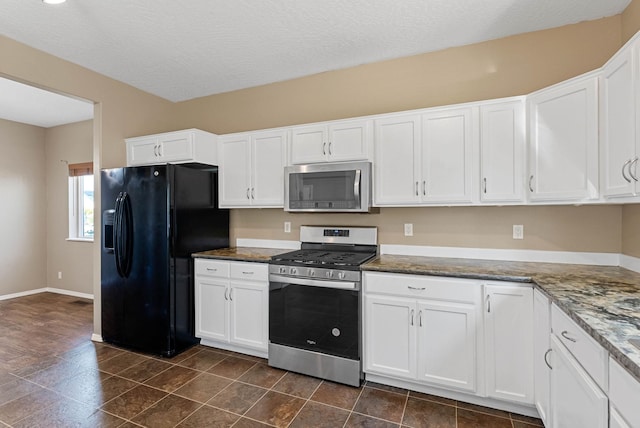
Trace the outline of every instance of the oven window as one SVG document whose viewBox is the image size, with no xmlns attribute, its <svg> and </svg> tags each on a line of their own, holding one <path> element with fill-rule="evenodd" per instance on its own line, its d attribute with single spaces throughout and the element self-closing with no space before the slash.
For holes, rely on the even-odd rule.
<svg viewBox="0 0 640 428">
<path fill-rule="evenodd" d="M 345 290 L 271 282 L 269 298 L 269 340 L 274 343 L 352 359 L 360 359 L 359 334 L 360 310 L 360 291 Z"/>
<path fill-rule="evenodd" d="M 291 209 L 308 209 L 312 208 L 327 209 L 356 209 L 360 208 L 360 199 L 355 190 L 356 170 L 346 170 L 344 171 L 292 173 L 289 176 L 289 204 Z"/>
</svg>

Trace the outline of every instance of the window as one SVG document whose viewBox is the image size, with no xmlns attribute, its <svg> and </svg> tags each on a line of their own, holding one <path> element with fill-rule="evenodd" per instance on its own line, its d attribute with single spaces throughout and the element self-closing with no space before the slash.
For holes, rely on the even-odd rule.
<svg viewBox="0 0 640 428">
<path fill-rule="evenodd" d="M 69 239 L 89 240 L 93 240 L 94 236 L 94 186 L 93 167 L 92 163 L 69 164 Z"/>
</svg>

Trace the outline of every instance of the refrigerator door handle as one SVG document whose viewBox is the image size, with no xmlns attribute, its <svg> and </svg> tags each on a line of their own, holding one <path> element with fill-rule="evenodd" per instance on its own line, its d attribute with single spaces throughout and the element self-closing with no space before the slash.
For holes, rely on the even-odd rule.
<svg viewBox="0 0 640 428">
<path fill-rule="evenodd" d="M 123 222 L 122 233 L 122 237 L 124 253 L 122 271 L 124 277 L 128 277 L 131 272 L 132 266 L 133 245 L 132 214 L 131 196 L 124 191 L 122 199 L 122 218 Z"/>
<path fill-rule="evenodd" d="M 121 277 L 125 276 L 123 274 L 121 258 L 122 232 L 121 230 L 122 226 L 122 197 L 123 195 L 121 191 L 115 201 L 114 218 L 114 255 L 116 268 L 119 276 Z"/>
</svg>

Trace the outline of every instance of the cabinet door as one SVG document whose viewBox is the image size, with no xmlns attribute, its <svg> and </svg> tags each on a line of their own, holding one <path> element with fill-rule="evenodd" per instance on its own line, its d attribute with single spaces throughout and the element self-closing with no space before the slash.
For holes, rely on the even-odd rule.
<svg viewBox="0 0 640 428">
<path fill-rule="evenodd" d="M 291 132 L 291 144 L 290 155 L 292 164 L 301 164 L 308 163 L 323 162 L 327 160 L 328 152 L 327 125 L 312 125 L 308 126 L 294 127 Z"/>
<path fill-rule="evenodd" d="M 606 396 L 559 340 L 552 334 L 551 339 L 552 350 L 551 355 L 551 387 L 552 419 L 554 427 L 606 428 L 608 424 L 608 400 Z"/>
<path fill-rule="evenodd" d="M 597 93 L 597 78 L 591 77 L 576 80 L 538 92 L 529 98 L 530 124 L 530 164 L 528 185 L 532 201 L 554 200 L 559 201 L 574 201 L 594 199 L 598 198 L 598 139 L 597 130 L 598 116 Z"/>
<path fill-rule="evenodd" d="M 160 156 L 158 144 L 158 138 L 154 136 L 155 137 L 143 138 L 136 138 L 135 140 L 126 142 L 127 150 L 127 165 L 130 166 L 152 164 L 160 162 L 159 156 Z"/>
<path fill-rule="evenodd" d="M 418 313 L 416 322 L 418 327 L 418 380 L 427 382 L 431 384 L 449 387 L 470 392 L 476 392 L 476 309 L 474 305 L 468 304 L 433 301 L 418 301 Z"/>
<path fill-rule="evenodd" d="M 432 202 L 472 202 L 474 191 L 474 161 L 473 150 L 478 138 L 474 133 L 474 127 L 472 121 L 472 108 L 457 109 L 431 112 L 423 115 L 423 126 L 421 164 L 421 179 L 419 192 L 422 200 Z"/>
<path fill-rule="evenodd" d="M 550 323 L 550 300 L 538 290 L 534 290 L 534 365 L 534 401 L 540 417 L 546 426 L 552 426 L 552 422 L 550 419 L 550 368 L 547 364 L 547 360 L 550 349 L 550 336 L 551 332 Z"/>
<path fill-rule="evenodd" d="M 260 207 L 284 207 L 284 171 L 286 152 L 286 131 L 275 131 L 273 132 L 260 133 L 252 135 L 252 183 L 251 187 L 252 205 Z"/>
<path fill-rule="evenodd" d="M 222 279 L 206 278 L 196 277 L 196 291 L 195 295 L 196 321 L 196 336 L 201 338 L 224 341 L 228 341 L 229 337 L 228 312 L 228 280 Z"/>
<path fill-rule="evenodd" d="M 219 207 L 230 207 L 247 206 L 251 204 L 250 166 L 251 150 L 251 143 L 249 134 L 239 134 L 241 135 L 226 136 L 219 139 L 218 144 L 220 164 L 219 185 Z"/>
<path fill-rule="evenodd" d="M 630 426 L 619 413 L 615 407 L 611 406 L 609 408 L 609 428 L 631 428 L 631 424 Z"/>
<path fill-rule="evenodd" d="M 371 132 L 371 121 L 367 120 L 360 120 L 356 121 L 347 121 L 334 124 L 329 126 L 329 136 L 327 148 L 328 160 L 335 161 L 367 160 L 369 155 L 369 149 L 372 137 Z"/>
<path fill-rule="evenodd" d="M 619 196 L 632 195 L 635 190 L 635 181 L 630 174 L 629 168 L 636 155 L 635 108 L 635 85 L 636 75 L 634 58 L 635 54 L 635 47 L 631 46 L 621 51 L 604 66 L 600 78 L 600 121 L 601 173 L 602 193 L 606 196 Z"/>
<path fill-rule="evenodd" d="M 194 153 L 193 146 L 194 142 L 193 135 L 189 132 L 176 132 L 174 133 L 170 133 L 159 136 L 159 151 L 163 162 L 184 161 L 194 159 Z"/>
<path fill-rule="evenodd" d="M 374 185 L 375 205 L 389 205 L 393 206 L 414 205 L 419 202 L 419 179 L 417 175 L 420 158 L 419 154 L 421 133 L 420 124 L 420 116 L 414 115 L 379 119 L 375 121 L 375 144 Z"/>
<path fill-rule="evenodd" d="M 516 100 L 480 106 L 481 126 L 480 148 L 481 166 L 481 201 L 486 202 L 523 202 L 524 153 L 525 143 L 524 100 Z"/>
<path fill-rule="evenodd" d="M 488 284 L 485 288 L 485 347 L 487 383 L 487 394 L 491 397 L 520 403 L 533 404 L 533 291 L 531 286 L 506 285 Z"/>
<path fill-rule="evenodd" d="M 403 378 L 416 379 L 416 306 L 414 301 L 400 298 L 371 296 L 367 295 L 365 299 L 365 318 L 364 331 L 365 337 L 364 341 L 365 345 L 364 366 L 366 372 L 377 373 Z"/>
<path fill-rule="evenodd" d="M 229 297 L 231 306 L 230 316 L 230 343 L 244 346 L 263 351 L 267 351 L 268 345 L 268 284 L 245 281 L 237 281 L 231 280 L 230 285 L 230 293 Z"/>
</svg>

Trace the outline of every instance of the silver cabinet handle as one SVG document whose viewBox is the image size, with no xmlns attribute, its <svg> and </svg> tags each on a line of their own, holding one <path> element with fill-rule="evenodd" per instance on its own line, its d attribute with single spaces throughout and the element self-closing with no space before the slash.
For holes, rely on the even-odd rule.
<svg viewBox="0 0 640 428">
<path fill-rule="evenodd" d="M 410 321 L 410 325 L 413 326 L 414 324 L 414 310 L 412 309 L 410 313 L 411 319 Z"/>
<path fill-rule="evenodd" d="M 247 199 L 250 199 L 250 188 L 248 187 L 246 191 L 246 195 Z"/>
<path fill-rule="evenodd" d="M 423 188 L 423 196 L 426 196 L 426 180 L 423 180 L 422 186 Z"/>
<path fill-rule="evenodd" d="M 232 301 L 233 301 L 232 294 L 233 289 L 229 289 L 229 300 Z"/>
<path fill-rule="evenodd" d="M 552 350 L 550 347 L 545 353 L 543 358 L 545 363 L 549 368 L 549 369 L 553 369 L 553 368 L 548 361 L 547 357 L 548 355 Z"/>
<path fill-rule="evenodd" d="M 418 287 L 408 286 L 408 289 L 420 291 L 423 291 L 427 288 L 425 287 Z"/>
<path fill-rule="evenodd" d="M 529 181 L 528 185 L 529 183 L 529 189 L 532 194 L 534 191 L 533 186 L 532 188 L 532 183 L 534 176 L 532 175 L 530 175 Z"/>
<path fill-rule="evenodd" d="M 422 327 L 422 310 L 420 310 L 419 313 L 419 326 Z"/>
<path fill-rule="evenodd" d="M 635 157 L 629 165 L 628 169 L 629 175 L 635 182 L 638 182 L 638 179 L 636 175 L 634 174 L 632 169 L 633 165 L 637 163 L 639 159 L 638 157 Z"/>
<path fill-rule="evenodd" d="M 252 271 L 242 271 L 242 274 L 247 275 L 252 275 L 255 273 Z"/>
<path fill-rule="evenodd" d="M 332 149 L 331 151 L 332 144 L 330 141 L 328 144 L 328 154 L 331 155 L 332 155 Z"/>
<path fill-rule="evenodd" d="M 163 146 L 162 144 L 158 144 L 158 152 L 160 157 L 164 156 L 163 155 Z"/>
<path fill-rule="evenodd" d="M 154 156 L 156 157 L 160 156 L 158 154 L 158 146 L 156 145 L 154 145 Z"/>
<path fill-rule="evenodd" d="M 326 149 L 327 143 L 325 142 L 323 143 L 323 147 L 322 149 L 323 155 L 326 155 Z"/>
<path fill-rule="evenodd" d="M 566 330 L 561 332 L 561 336 L 566 339 L 572 342 L 576 343 L 577 341 L 577 340 L 569 336 L 567 331 Z"/>
<path fill-rule="evenodd" d="M 415 183 L 415 192 L 416 196 L 419 196 L 419 190 L 418 192 L 419 183 L 417 180 Z"/>
<path fill-rule="evenodd" d="M 486 194 L 487 192 L 487 181 L 486 177 L 484 178 L 483 179 L 483 193 Z"/>
<path fill-rule="evenodd" d="M 623 178 L 629 183 L 631 183 L 631 179 L 625 174 L 625 169 L 632 161 L 632 159 L 628 159 L 623 165 L 621 170 Z"/>
<path fill-rule="evenodd" d="M 251 189 L 251 199 L 255 199 L 255 194 L 253 186 Z"/>
<path fill-rule="evenodd" d="M 216 272 L 217 270 L 217 268 L 208 268 L 207 266 L 206 270 L 209 271 Z"/>
<path fill-rule="evenodd" d="M 491 312 L 491 308 L 490 295 L 487 295 L 487 312 L 489 313 Z"/>
<path fill-rule="evenodd" d="M 228 288 L 225 288 L 225 292 L 224 296 L 225 300 L 229 300 L 228 296 L 229 290 Z"/>
</svg>

